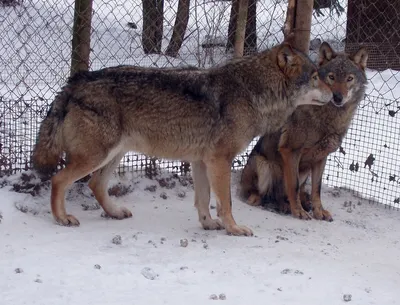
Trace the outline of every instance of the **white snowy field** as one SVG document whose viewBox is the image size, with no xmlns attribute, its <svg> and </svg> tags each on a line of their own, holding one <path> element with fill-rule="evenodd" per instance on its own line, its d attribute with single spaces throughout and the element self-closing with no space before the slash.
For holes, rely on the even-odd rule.
<svg viewBox="0 0 400 305">
<path fill-rule="evenodd" d="M 399 232 L 400 228 L 400 212 L 385 209 L 380 205 L 371 205 L 339 189 L 323 188 L 323 204 L 335 217 L 332 223 L 313 220 L 304 221 L 246 205 L 234 195 L 233 210 L 237 222 L 254 229 L 255 237 L 235 237 L 226 235 L 224 231 L 205 231 L 200 228 L 193 202 L 193 189 L 189 186 L 183 186 L 177 181 L 173 189 L 161 188 L 157 181 L 140 178 L 120 178 L 121 184 L 131 187 L 132 193 L 114 199 L 118 204 L 128 207 L 134 214 L 132 218 L 120 221 L 101 218 L 101 210 L 84 210 L 82 206 L 95 206 L 86 185 L 80 187 L 77 183 L 67 197 L 67 210 L 80 220 L 81 227 L 62 227 L 55 224 L 49 212 L 49 191 L 43 188 L 39 197 L 9 191 L 9 186 L 0 189 L 1 204 L 0 243 L 0 305 L 44 304 L 42 305 L 133 304 L 205 304 L 216 302 L 227 304 L 285 304 L 334 305 L 341 304 L 351 295 L 351 305 L 386 305 L 399 303 L 400 270 L 397 265 L 400 254 Z M 210 300 L 212 294 L 225 296 L 226 300 Z M 188 239 L 187 247 L 181 247 L 181 239 Z M 233 194 L 239 175 L 233 177 Z M 145 189 L 153 185 L 157 186 L 154 192 Z M 166 199 L 159 197 L 164 192 Z"/>
</svg>

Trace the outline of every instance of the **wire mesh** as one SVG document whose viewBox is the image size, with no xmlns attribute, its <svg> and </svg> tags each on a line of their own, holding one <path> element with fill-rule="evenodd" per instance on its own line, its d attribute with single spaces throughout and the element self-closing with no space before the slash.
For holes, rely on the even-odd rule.
<svg viewBox="0 0 400 305">
<path fill-rule="evenodd" d="M 369 80 L 367 95 L 362 103 L 340 150 L 330 155 L 324 175 L 324 181 L 327 185 L 348 187 L 374 200 L 400 208 L 399 137 L 399 121 L 398 117 L 400 94 L 399 75 L 400 57 L 400 5 L 399 1 L 381 0 L 362 1 L 348 0 L 315 0 L 311 32 L 310 55 L 315 60 L 322 41 L 328 41 L 335 50 L 353 52 L 363 45 L 367 47 L 369 54 L 367 75 Z M 74 19 L 74 0 L 49 1 L 31 0 L 20 1 L 2 0 L 0 8 L 0 99 L 0 174 L 20 172 L 31 167 L 29 158 L 35 141 L 39 125 L 55 94 L 65 82 L 70 73 L 72 28 Z M 159 67 L 189 65 L 207 67 L 223 62 L 232 56 L 232 16 L 236 12 L 235 1 L 182 0 L 134 1 L 94 1 L 91 28 L 90 70 L 122 64 Z M 287 0 L 249 0 L 248 20 L 246 28 L 245 55 L 271 47 L 283 40 L 282 27 L 286 18 Z M 139 154 L 129 153 L 124 157 L 119 168 L 120 172 L 134 170 L 153 177 L 160 169 L 184 175 L 191 171 L 187 163 L 149 158 Z M 245 165 L 249 153 L 255 143 L 256 138 L 246 151 L 234 160 L 231 168 L 238 169 Z M 183 37 L 177 34 L 187 18 L 187 25 Z"/>
</svg>

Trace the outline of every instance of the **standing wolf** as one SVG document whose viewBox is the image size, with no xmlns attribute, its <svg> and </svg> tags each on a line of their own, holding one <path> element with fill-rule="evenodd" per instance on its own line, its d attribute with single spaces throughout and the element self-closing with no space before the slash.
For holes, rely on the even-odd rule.
<svg viewBox="0 0 400 305">
<path fill-rule="evenodd" d="M 305 182 L 311 172 L 312 182 L 311 200 L 314 218 L 321 220 L 333 221 L 330 213 L 322 207 L 320 195 L 321 190 L 322 176 L 328 155 L 337 150 L 345 136 L 358 105 L 363 98 L 367 82 L 365 71 L 368 55 L 364 48 L 359 49 L 354 55 L 334 52 L 328 43 L 324 42 L 320 47 L 319 56 L 319 74 L 321 79 L 329 85 L 333 92 L 334 102 L 321 107 L 316 107 L 307 105 L 297 108 L 280 131 L 262 136 L 251 153 L 248 162 L 243 170 L 240 185 L 241 196 L 251 205 L 259 205 L 266 199 L 276 201 L 283 211 L 288 208 L 286 200 L 290 202 L 290 210 L 293 216 L 302 219 L 311 219 L 310 215 L 301 207 L 309 204 L 310 197 L 305 191 Z"/>
<path fill-rule="evenodd" d="M 286 42 L 265 52 L 229 62 L 224 65 L 204 70 L 198 69 L 172 69 L 115 67 L 97 71 L 78 73 L 71 77 L 56 97 L 40 128 L 38 141 L 33 154 L 34 167 L 39 171 L 52 173 L 62 153 L 66 152 L 67 166 L 52 177 L 51 204 L 53 216 L 58 223 L 64 225 L 79 225 L 79 221 L 72 215 L 66 213 L 64 199 L 65 189 L 75 181 L 93 172 L 89 185 L 97 200 L 108 215 L 114 218 L 121 219 L 132 216 L 130 211 L 113 203 L 107 192 L 108 179 L 126 152 L 133 150 L 154 157 L 190 161 L 192 166 L 195 192 L 195 205 L 198 211 L 199 219 L 204 229 L 226 229 L 227 233 L 235 235 L 253 235 L 248 227 L 237 225 L 231 211 L 230 173 L 232 160 L 241 151 L 245 149 L 253 138 L 266 132 L 273 132 L 280 127 L 299 104 L 325 104 L 333 98 L 332 93 L 328 86 L 319 80 L 316 66 L 302 53 L 294 49 Z M 209 209 L 210 185 L 217 198 L 217 212 L 222 221 L 211 218 Z"/>
</svg>

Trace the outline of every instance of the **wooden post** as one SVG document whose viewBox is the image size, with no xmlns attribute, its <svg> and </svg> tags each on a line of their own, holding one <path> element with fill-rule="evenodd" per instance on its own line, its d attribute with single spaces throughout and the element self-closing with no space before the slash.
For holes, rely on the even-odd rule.
<svg viewBox="0 0 400 305">
<path fill-rule="evenodd" d="M 293 46 L 297 49 L 307 54 L 308 54 L 309 50 L 310 37 L 312 17 L 313 7 L 313 0 L 296 0 L 294 27 L 294 34 L 295 34 Z"/>
<path fill-rule="evenodd" d="M 285 20 L 283 28 L 284 37 L 285 41 L 289 36 L 291 34 L 294 32 L 294 24 L 296 12 L 296 0 L 289 0 L 288 2 L 288 6 L 286 16 L 286 20 Z"/>
<path fill-rule="evenodd" d="M 245 36 L 247 19 L 248 7 L 248 0 L 237 0 L 239 1 L 238 12 L 237 25 L 235 35 L 234 56 L 235 58 L 243 56 L 244 48 Z"/>
<path fill-rule="evenodd" d="M 92 0 L 75 0 L 74 22 L 73 27 L 72 49 L 71 60 L 71 67 L 70 74 L 72 75 L 76 72 L 82 70 L 89 70 L 90 44 L 91 29 L 92 7 Z"/>
</svg>

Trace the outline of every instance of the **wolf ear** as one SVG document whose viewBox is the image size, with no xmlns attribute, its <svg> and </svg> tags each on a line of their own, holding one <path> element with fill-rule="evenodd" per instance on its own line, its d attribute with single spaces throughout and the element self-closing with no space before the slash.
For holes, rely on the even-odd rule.
<svg viewBox="0 0 400 305">
<path fill-rule="evenodd" d="M 353 55 L 351 57 L 354 63 L 359 66 L 360 66 L 364 71 L 367 65 L 368 55 L 366 48 L 362 47 Z"/>
<path fill-rule="evenodd" d="M 284 70 L 287 66 L 292 64 L 295 55 L 293 50 L 290 44 L 286 43 L 284 43 L 280 48 L 278 51 L 277 60 L 278 65 L 280 69 Z"/>
<path fill-rule="evenodd" d="M 320 47 L 319 52 L 319 64 L 320 66 L 325 64 L 330 61 L 337 56 L 336 55 L 336 54 L 331 47 L 327 42 L 323 42 Z"/>
</svg>

